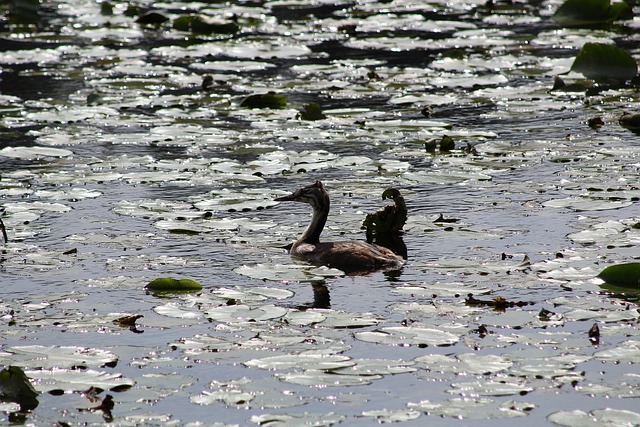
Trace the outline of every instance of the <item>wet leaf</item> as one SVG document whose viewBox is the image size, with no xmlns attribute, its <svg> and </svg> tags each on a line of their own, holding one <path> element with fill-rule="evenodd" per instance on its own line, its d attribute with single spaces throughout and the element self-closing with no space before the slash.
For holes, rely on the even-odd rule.
<svg viewBox="0 0 640 427">
<path fill-rule="evenodd" d="M 0 150 L 0 156 L 29 160 L 48 158 L 52 157 L 56 158 L 60 158 L 73 156 L 73 152 L 66 149 L 32 146 L 34 147 L 5 147 Z"/>
<path fill-rule="evenodd" d="M 188 279 L 159 278 L 148 283 L 145 288 L 152 291 L 163 291 L 167 292 L 176 291 L 189 291 L 196 292 L 201 290 L 202 286 L 194 280 Z"/>
<path fill-rule="evenodd" d="M 585 77 L 599 81 L 610 81 L 612 80 L 622 82 L 633 79 L 638 73 L 638 66 L 636 61 L 631 55 L 621 48 L 601 43 L 586 43 L 581 49 L 571 66 L 571 70 L 577 72 L 582 73 Z"/>
<path fill-rule="evenodd" d="M 326 427 L 338 424 L 346 418 L 345 416 L 332 413 L 321 414 L 315 413 L 308 413 L 307 412 L 300 414 L 273 414 L 253 415 L 250 420 L 257 425 L 261 425 L 277 427 L 305 427 L 312 425 L 315 427 Z"/>
<path fill-rule="evenodd" d="M 296 372 L 280 374 L 276 374 L 276 377 L 282 381 L 294 384 L 310 386 L 322 388 L 328 387 L 359 386 L 369 384 L 374 380 L 382 378 L 382 376 L 374 375 L 369 376 L 347 375 L 337 375 L 320 370 L 308 370 L 301 372 Z"/>
<path fill-rule="evenodd" d="M 620 344 L 615 348 L 601 350 L 595 353 L 594 357 L 598 359 L 611 361 L 624 362 L 628 362 L 636 364 L 640 364 L 640 341 L 633 340 L 629 340 Z"/>
<path fill-rule="evenodd" d="M 259 359 L 254 359 L 246 362 L 245 366 L 271 370 L 290 369 L 294 368 L 301 369 L 334 370 L 352 366 L 356 364 L 351 358 L 345 356 L 335 355 L 309 354 L 300 354 L 296 355 L 290 355 L 276 356 Z"/>
<path fill-rule="evenodd" d="M 526 416 L 529 411 L 535 408 L 535 405 L 515 401 L 497 402 L 489 399 L 481 398 L 455 398 L 441 403 L 431 402 L 427 400 L 416 403 L 409 403 L 408 407 L 418 410 L 423 411 L 428 415 L 434 416 L 459 418 L 475 420 L 509 418 Z"/>
<path fill-rule="evenodd" d="M 607 284 L 631 289 L 640 290 L 640 263 L 634 263 L 626 263 L 608 266 L 599 273 L 597 277 L 605 281 Z"/>
<path fill-rule="evenodd" d="M 593 410 L 588 413 L 582 410 L 562 411 L 555 412 L 546 417 L 549 421 L 555 424 L 568 427 L 599 427 L 636 425 L 640 423 L 640 413 L 624 410 L 608 408 L 607 409 Z"/>
<path fill-rule="evenodd" d="M 15 366 L 10 366 L 0 371 L 0 400 L 18 403 L 22 411 L 33 409 L 38 405 L 37 397 L 38 393 L 35 389 L 22 369 Z"/>
<path fill-rule="evenodd" d="M 119 374 L 93 370 L 54 369 L 32 370 L 27 371 L 30 377 L 37 381 L 36 388 L 42 392 L 50 392 L 56 390 L 63 390 L 67 392 L 83 392 L 93 387 L 106 390 L 121 391 L 131 388 L 136 382 L 127 378 Z"/>
<path fill-rule="evenodd" d="M 112 365 L 118 362 L 118 357 L 108 351 L 96 348 L 90 348 L 71 346 L 54 346 L 30 345 L 28 346 L 16 346 L 5 348 L 12 354 L 8 358 L 12 365 L 28 367 L 33 369 L 37 367 L 42 369 L 63 368 L 78 366 L 95 366 Z"/>
<path fill-rule="evenodd" d="M 197 34 L 233 34 L 239 31 L 239 27 L 237 23 L 230 20 L 220 19 L 204 15 L 183 15 L 173 20 L 173 27 L 178 30 L 183 31 L 190 31 Z"/>
<path fill-rule="evenodd" d="M 377 331 L 356 332 L 355 337 L 358 339 L 367 342 L 372 342 L 381 344 L 398 345 L 404 345 L 408 344 L 419 345 L 432 345 L 436 346 L 449 345 L 453 344 L 459 341 L 459 337 L 451 333 L 437 329 L 408 326 L 406 327 L 384 327 Z"/>
<path fill-rule="evenodd" d="M 385 423 L 400 422 L 407 421 L 419 418 L 422 414 L 420 411 L 409 409 L 391 410 L 383 409 L 381 410 L 374 410 L 364 411 L 362 414 L 363 417 L 367 417 L 374 418 L 377 422 L 381 423 Z"/>
<path fill-rule="evenodd" d="M 213 308 L 206 311 L 206 314 L 211 320 L 228 323 L 247 322 L 255 322 L 266 321 L 279 318 L 285 315 L 288 311 L 288 309 L 270 305 L 266 305 L 258 307 L 251 307 L 246 305 L 238 304 L 240 305 L 222 306 Z"/>
<path fill-rule="evenodd" d="M 257 94 L 251 95 L 247 97 L 241 102 L 240 106 L 247 108 L 273 108 L 277 109 L 286 107 L 287 103 L 287 96 L 270 92 L 265 94 Z"/>
<path fill-rule="evenodd" d="M 632 10 L 628 3 L 624 2 L 619 2 L 611 4 L 610 0 L 567 0 L 557 9 L 552 18 L 563 27 L 589 27 L 603 24 L 607 24 L 618 19 L 625 19 L 633 16 Z"/>
</svg>

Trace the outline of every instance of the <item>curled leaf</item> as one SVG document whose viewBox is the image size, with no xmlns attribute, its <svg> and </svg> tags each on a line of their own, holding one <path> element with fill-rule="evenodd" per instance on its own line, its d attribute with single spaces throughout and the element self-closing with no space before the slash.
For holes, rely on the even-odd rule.
<svg viewBox="0 0 640 427">
<path fill-rule="evenodd" d="M 240 105 L 241 107 L 250 108 L 273 108 L 271 109 L 284 108 L 287 104 L 287 98 L 285 95 L 277 94 L 273 92 L 270 92 L 265 94 L 254 94 L 249 96 L 244 99 Z"/>
<path fill-rule="evenodd" d="M 627 288 L 640 289 L 640 263 L 634 262 L 632 263 L 626 263 L 609 266 L 604 269 L 598 276 L 599 278 L 603 280 L 608 284 Z"/>
<path fill-rule="evenodd" d="M 622 82 L 633 79 L 638 74 L 637 61 L 628 53 L 622 49 L 611 45 L 600 43 L 586 43 L 581 49 L 571 66 L 571 70 L 582 74 L 586 77 L 598 81 L 612 81 Z"/>
<path fill-rule="evenodd" d="M 159 278 L 154 280 L 147 284 L 145 288 L 149 290 L 156 291 L 198 291 L 202 289 L 202 286 L 197 282 L 193 280 L 187 279 Z"/>
</svg>

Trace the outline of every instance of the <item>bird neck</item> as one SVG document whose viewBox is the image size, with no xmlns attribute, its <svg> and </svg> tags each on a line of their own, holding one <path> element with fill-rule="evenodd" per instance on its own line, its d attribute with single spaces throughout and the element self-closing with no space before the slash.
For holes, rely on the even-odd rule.
<svg viewBox="0 0 640 427">
<path fill-rule="evenodd" d="M 316 207 L 314 206 L 313 216 L 309 225 L 299 240 L 299 241 L 307 243 L 319 243 L 319 238 L 322 231 L 325 226 L 328 215 L 330 206 L 328 200 L 322 205 L 324 206 Z"/>
<path fill-rule="evenodd" d="M 398 197 L 394 198 L 394 201 L 399 211 L 406 211 L 407 209 L 405 201 L 403 197 Z"/>
</svg>

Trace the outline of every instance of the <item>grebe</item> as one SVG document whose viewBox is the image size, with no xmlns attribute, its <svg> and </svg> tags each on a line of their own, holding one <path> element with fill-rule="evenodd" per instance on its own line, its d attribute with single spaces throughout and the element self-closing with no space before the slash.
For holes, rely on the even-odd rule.
<svg viewBox="0 0 640 427">
<path fill-rule="evenodd" d="M 362 228 L 367 230 L 367 235 L 374 233 L 399 233 L 405 224 L 407 219 L 407 208 L 404 199 L 398 190 L 394 188 L 389 188 L 382 193 L 382 200 L 392 199 L 396 205 L 388 205 L 373 214 L 367 214 L 363 223 Z"/>
<path fill-rule="evenodd" d="M 317 180 L 315 183 L 300 189 L 290 195 L 277 198 L 274 201 L 294 201 L 308 203 L 313 209 L 313 214 L 311 222 L 304 233 L 292 246 L 290 250 L 291 256 L 302 259 L 317 265 L 324 265 L 340 269 L 346 273 L 365 272 L 371 272 L 377 270 L 391 270 L 400 268 L 404 262 L 402 258 L 386 248 L 361 241 L 320 242 L 319 238 L 327 219 L 330 207 L 330 199 L 321 182 Z"/>
</svg>

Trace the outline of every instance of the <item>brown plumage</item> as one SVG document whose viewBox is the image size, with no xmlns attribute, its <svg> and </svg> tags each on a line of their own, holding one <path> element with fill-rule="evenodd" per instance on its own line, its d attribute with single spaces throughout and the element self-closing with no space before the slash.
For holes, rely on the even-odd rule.
<svg viewBox="0 0 640 427">
<path fill-rule="evenodd" d="M 291 247 L 290 254 L 294 257 L 316 264 L 337 268 L 348 273 L 361 273 L 379 270 L 390 270 L 400 268 L 404 262 L 402 258 L 386 248 L 361 241 L 320 242 L 319 238 L 327 219 L 330 207 L 330 199 L 321 182 L 317 180 L 315 183 L 300 189 L 290 195 L 277 198 L 276 201 L 294 201 L 306 203 L 313 207 L 313 216 L 311 222 L 303 234 Z"/>
</svg>

